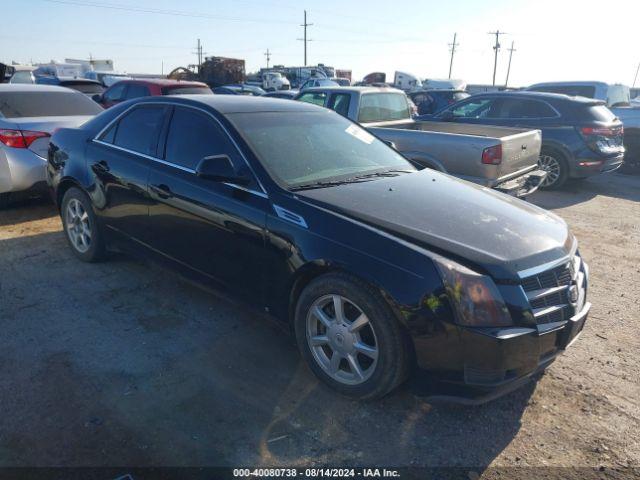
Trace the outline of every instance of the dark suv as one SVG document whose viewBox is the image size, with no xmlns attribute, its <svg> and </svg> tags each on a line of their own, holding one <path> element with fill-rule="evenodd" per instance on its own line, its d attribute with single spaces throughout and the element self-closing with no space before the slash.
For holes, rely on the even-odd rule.
<svg viewBox="0 0 640 480">
<path fill-rule="evenodd" d="M 540 166 L 549 172 L 541 188 L 553 189 L 562 186 L 568 178 L 582 179 L 596 174 L 614 171 L 622 165 L 624 154 L 622 122 L 601 101 L 579 97 L 571 97 L 559 94 L 531 92 L 497 92 L 475 95 L 459 102 L 434 115 L 418 116 L 419 120 L 445 121 L 540 129 L 542 133 L 542 143 Z"/>
</svg>

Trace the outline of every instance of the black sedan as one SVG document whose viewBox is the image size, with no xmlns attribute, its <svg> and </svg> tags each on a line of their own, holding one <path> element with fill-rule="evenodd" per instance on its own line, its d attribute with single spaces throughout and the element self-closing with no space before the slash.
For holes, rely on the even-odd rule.
<svg viewBox="0 0 640 480">
<path fill-rule="evenodd" d="M 113 248 L 161 260 L 204 284 L 232 293 L 292 324 L 301 353 L 317 377 L 343 394 L 359 398 L 382 397 L 414 373 L 415 386 L 428 385 L 432 392 L 481 401 L 516 387 L 550 363 L 580 333 L 590 306 L 586 300 L 587 268 L 577 252 L 577 242 L 560 218 L 530 204 L 462 182 L 432 170 L 417 171 L 404 157 L 354 123 L 332 111 L 301 102 L 239 96 L 190 96 L 137 99 L 111 108 L 79 128 L 57 130 L 50 143 L 48 174 L 71 250 L 81 261 L 99 261 Z"/>
</svg>

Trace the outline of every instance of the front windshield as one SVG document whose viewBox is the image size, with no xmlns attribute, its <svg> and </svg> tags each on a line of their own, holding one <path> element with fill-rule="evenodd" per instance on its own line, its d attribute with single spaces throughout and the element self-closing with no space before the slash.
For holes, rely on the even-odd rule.
<svg viewBox="0 0 640 480">
<path fill-rule="evenodd" d="M 346 180 L 357 176 L 392 170 L 415 171 L 414 167 L 403 157 L 387 145 L 357 125 L 337 114 L 327 111 L 317 112 L 265 112 L 228 114 L 229 119 L 247 142 L 264 166 L 275 179 L 289 189 L 319 182 Z"/>
</svg>

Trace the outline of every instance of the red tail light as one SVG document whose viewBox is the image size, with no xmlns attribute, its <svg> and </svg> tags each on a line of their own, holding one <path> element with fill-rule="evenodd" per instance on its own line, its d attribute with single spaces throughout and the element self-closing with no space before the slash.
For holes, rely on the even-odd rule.
<svg viewBox="0 0 640 480">
<path fill-rule="evenodd" d="M 490 165 L 497 165 L 501 164 L 502 160 L 502 145 L 500 144 L 495 146 L 489 147 L 484 149 L 482 153 L 482 163 Z"/>
<path fill-rule="evenodd" d="M 623 127 L 612 127 L 614 128 L 606 127 L 601 127 L 595 126 L 593 127 L 582 127 L 580 130 L 583 135 L 588 136 L 596 136 L 613 137 L 623 135 Z"/>
<path fill-rule="evenodd" d="M 16 148 L 27 148 L 35 141 L 40 138 L 49 137 L 49 133 L 33 131 L 25 131 L 9 129 L 0 129 L 0 142 L 9 147 Z"/>
</svg>

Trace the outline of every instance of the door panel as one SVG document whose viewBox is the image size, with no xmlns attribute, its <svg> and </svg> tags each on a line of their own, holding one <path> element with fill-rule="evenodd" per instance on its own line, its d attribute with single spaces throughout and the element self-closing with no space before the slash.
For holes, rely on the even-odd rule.
<svg viewBox="0 0 640 480">
<path fill-rule="evenodd" d="M 148 219 L 148 210 L 150 202 L 147 186 L 150 163 L 157 153 L 158 144 L 161 130 L 166 121 L 168 107 L 150 105 L 133 108 L 101 135 L 99 139 L 89 144 L 87 154 L 88 166 L 94 177 L 97 187 L 93 194 L 95 203 L 99 208 L 99 213 L 105 224 L 127 235 L 143 241 L 149 240 Z"/>
<path fill-rule="evenodd" d="M 265 195 L 256 191 L 252 193 L 252 184 L 246 190 L 235 186 L 200 178 L 194 173 L 198 160 L 206 156 L 224 154 L 228 155 L 238 170 L 242 169 L 244 161 L 221 128 L 207 115 L 199 111 L 176 107 L 166 136 L 164 162 L 154 162 L 150 169 L 149 186 L 152 203 L 149 211 L 152 236 L 151 246 L 164 255 L 206 276 L 218 284 L 241 295 L 250 302 L 263 303 L 264 255 L 264 233 L 269 202 Z"/>
</svg>

